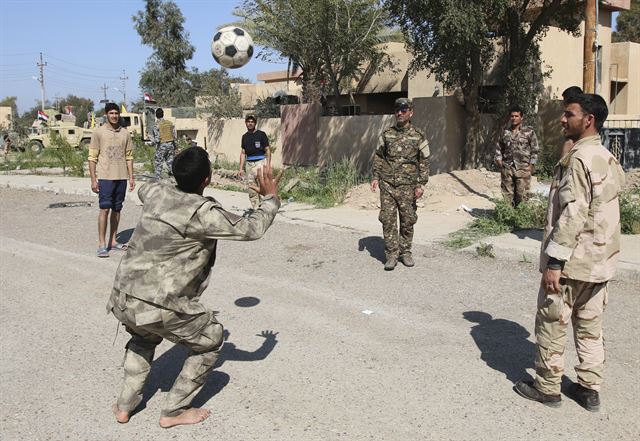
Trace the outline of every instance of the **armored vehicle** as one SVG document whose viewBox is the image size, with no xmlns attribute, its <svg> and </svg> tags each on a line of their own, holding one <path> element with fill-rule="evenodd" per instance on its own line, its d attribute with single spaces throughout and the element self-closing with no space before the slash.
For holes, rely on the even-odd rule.
<svg viewBox="0 0 640 441">
<path fill-rule="evenodd" d="M 55 148 L 56 146 L 51 142 L 53 133 L 58 134 L 61 138 L 66 140 L 72 147 L 81 148 L 89 145 L 91 138 L 92 130 L 75 125 L 75 116 L 62 114 L 49 109 L 44 112 L 48 118 L 46 122 L 39 119 L 34 122 L 29 130 L 27 148 L 33 152 L 37 153 L 41 152 L 44 148 Z"/>
</svg>

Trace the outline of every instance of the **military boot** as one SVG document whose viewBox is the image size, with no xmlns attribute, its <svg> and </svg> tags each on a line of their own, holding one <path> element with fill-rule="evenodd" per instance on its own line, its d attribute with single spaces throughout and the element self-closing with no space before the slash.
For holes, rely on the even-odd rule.
<svg viewBox="0 0 640 441">
<path fill-rule="evenodd" d="M 600 402 L 599 395 L 598 391 L 586 388 L 578 383 L 573 383 L 570 387 L 569 392 L 569 396 L 578 402 L 582 407 L 591 412 L 595 412 L 599 411 L 600 407 Z"/>
<path fill-rule="evenodd" d="M 401 256 L 400 257 L 400 261 L 407 267 L 413 267 L 415 264 L 411 254 L 406 254 Z"/>
<path fill-rule="evenodd" d="M 514 391 L 524 398 L 542 403 L 544 405 L 555 408 L 560 407 L 561 403 L 561 396 L 559 395 L 545 394 L 537 390 L 532 382 L 518 381 L 514 387 Z"/>
<path fill-rule="evenodd" d="M 387 271 L 389 271 L 394 270 L 397 264 L 397 258 L 393 257 L 389 257 L 391 258 L 388 258 L 384 266 L 384 270 Z"/>
</svg>

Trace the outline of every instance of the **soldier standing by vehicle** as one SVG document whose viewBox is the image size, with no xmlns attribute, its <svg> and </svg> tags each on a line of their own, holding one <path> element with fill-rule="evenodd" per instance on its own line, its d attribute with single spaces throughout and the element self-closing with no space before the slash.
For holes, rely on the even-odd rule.
<svg viewBox="0 0 640 441">
<path fill-rule="evenodd" d="M 162 108 L 157 108 L 155 114 L 156 114 L 157 122 L 152 131 L 152 141 L 156 146 L 156 151 L 154 159 L 155 179 L 160 179 L 162 175 L 163 163 L 166 163 L 168 170 L 168 174 L 172 176 L 172 166 L 176 150 L 176 142 L 177 136 L 174 124 L 169 121 L 164 119 L 164 113 Z"/>
<path fill-rule="evenodd" d="M 394 269 L 399 259 L 407 267 L 414 266 L 411 251 L 414 225 L 417 221 L 416 201 L 425 193 L 423 187 L 429 180 L 429 145 L 423 134 L 412 126 L 413 106 L 412 101 L 406 98 L 398 98 L 394 104 L 396 125 L 384 131 L 380 138 L 373 161 L 371 190 L 375 192 L 380 187 L 380 212 L 379 219 L 383 226 L 386 260 L 384 269 L 389 271 Z M 400 224 L 398 231 L 398 216 Z"/>
<path fill-rule="evenodd" d="M 518 381 L 514 390 L 523 397 L 556 408 L 561 404 L 561 384 L 564 368 L 564 353 L 568 323 L 572 325 L 579 363 L 575 368 L 579 383 L 572 383 L 568 394 L 589 411 L 598 411 L 600 404 L 599 392 L 603 379 L 605 355 L 602 325 L 602 317 L 608 298 L 608 281 L 615 276 L 620 247 L 620 213 L 618 196 L 624 186 L 624 174 L 618 160 L 602 145 L 599 133 L 608 114 L 607 104 L 601 96 L 592 94 L 579 94 L 566 97 L 564 113 L 561 120 L 564 136 L 575 143 L 554 168 L 540 259 L 541 278 L 535 324 L 536 344 L 535 368 L 536 376 L 534 382 Z"/>
<path fill-rule="evenodd" d="M 495 155 L 495 161 L 501 172 L 501 188 L 504 199 L 515 207 L 521 202 L 527 202 L 527 193 L 539 150 L 537 138 L 532 128 L 522 125 L 523 111 L 519 106 L 512 106 L 509 111 L 511 128 L 504 131 L 498 143 Z"/>
</svg>

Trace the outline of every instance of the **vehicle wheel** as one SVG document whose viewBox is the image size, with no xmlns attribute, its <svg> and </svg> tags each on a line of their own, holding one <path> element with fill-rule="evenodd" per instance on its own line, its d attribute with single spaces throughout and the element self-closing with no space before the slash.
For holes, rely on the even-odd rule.
<svg viewBox="0 0 640 441">
<path fill-rule="evenodd" d="M 30 142 L 28 147 L 30 151 L 34 153 L 38 153 L 42 152 L 43 148 L 43 146 L 42 142 L 35 140 L 37 141 L 32 141 Z"/>
<path fill-rule="evenodd" d="M 90 138 L 83 138 L 80 143 L 80 147 L 84 148 L 88 148 L 90 144 L 91 140 Z"/>
</svg>

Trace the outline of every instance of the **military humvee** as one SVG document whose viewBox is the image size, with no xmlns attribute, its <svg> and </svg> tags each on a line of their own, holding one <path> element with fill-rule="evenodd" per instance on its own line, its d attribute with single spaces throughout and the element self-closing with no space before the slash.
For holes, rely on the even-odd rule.
<svg viewBox="0 0 640 441">
<path fill-rule="evenodd" d="M 51 134 L 56 133 L 68 142 L 72 147 L 81 148 L 89 145 L 92 134 L 92 130 L 75 125 L 75 116 L 71 115 L 65 115 L 49 109 L 44 111 L 49 117 L 49 122 L 44 122 L 37 120 L 33 123 L 28 135 L 27 149 L 37 153 L 41 152 L 43 148 L 55 148 L 51 141 Z"/>
</svg>

